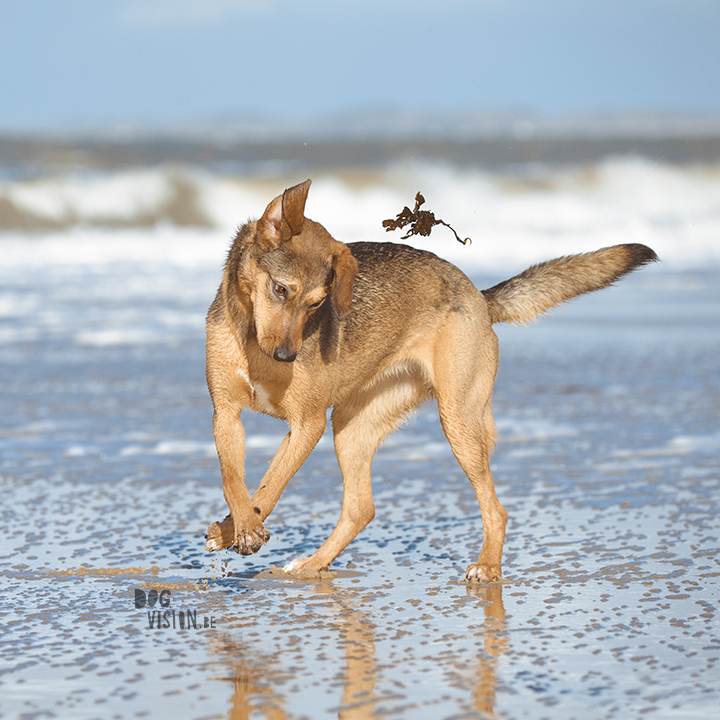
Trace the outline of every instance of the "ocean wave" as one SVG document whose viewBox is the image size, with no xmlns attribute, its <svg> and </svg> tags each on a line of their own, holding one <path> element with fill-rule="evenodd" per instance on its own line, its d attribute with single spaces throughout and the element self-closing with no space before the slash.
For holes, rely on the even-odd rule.
<svg viewBox="0 0 720 720">
<path fill-rule="evenodd" d="M 57 230 L 79 225 L 121 228 L 126 227 L 152 227 L 162 223 L 184 226 L 210 227 L 214 223 L 205 210 L 202 195 L 208 184 L 190 174 L 167 170 L 143 170 L 96 174 L 74 174 L 23 181 L 7 182 L 0 185 L 0 229 L 28 231 Z"/>
<path fill-rule="evenodd" d="M 720 261 L 720 165 L 670 165 L 639 158 L 619 157 L 588 165 L 557 167 L 532 164 L 500 170 L 461 169 L 447 164 L 406 162 L 379 169 L 322 171 L 316 174 L 307 205 L 307 215 L 321 221 L 335 237 L 343 241 L 380 240 L 402 241 L 400 232 L 386 234 L 380 224 L 413 203 L 416 192 L 423 192 L 427 208 L 474 242 L 470 247 L 457 244 L 449 230 L 437 227 L 429 238 L 411 237 L 411 244 L 430 250 L 468 269 L 534 262 L 555 255 L 585 251 L 620 242 L 640 242 L 652 246 L 661 257 L 687 266 Z M 269 201 L 286 187 L 306 178 L 289 175 L 270 177 L 232 176 L 193 168 L 161 167 L 130 170 L 73 173 L 0 182 L 0 230 L 7 256 L 8 242 L 64 238 L 84 247 L 83 253 L 126 259 L 153 256 L 152 242 L 177 246 L 170 255 L 198 260 L 230 239 L 239 223 L 260 215 Z M 102 236 L 104 249 L 90 247 Z M 191 242 L 199 242 L 201 247 L 189 250 Z"/>
</svg>

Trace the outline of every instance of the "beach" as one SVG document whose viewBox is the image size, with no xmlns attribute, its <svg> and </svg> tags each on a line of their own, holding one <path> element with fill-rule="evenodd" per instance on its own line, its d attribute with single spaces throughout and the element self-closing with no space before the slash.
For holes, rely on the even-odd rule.
<svg viewBox="0 0 720 720">
<path fill-rule="evenodd" d="M 24 149 L 2 167 L 0 197 L 0 478 L 3 526 L 0 554 L 3 600 L 0 652 L 0 715 L 21 718 L 426 718 L 709 718 L 720 701 L 720 161 L 685 153 L 666 159 L 609 142 L 599 155 L 509 160 L 460 162 L 451 150 L 363 163 L 341 154 L 316 166 L 271 157 L 230 166 L 169 155 L 154 163 L 29 161 Z M 203 551 L 206 526 L 226 514 L 204 373 L 204 316 L 215 294 L 234 227 L 261 213 L 272 197 L 309 176 L 313 181 L 306 212 L 340 240 L 402 241 L 380 225 L 423 191 L 428 207 L 473 243 L 463 247 L 442 227 L 415 244 L 456 262 L 480 288 L 488 287 L 541 260 L 623 242 L 644 242 L 662 259 L 620 281 L 616 286 L 572 301 L 530 327 L 498 326 L 501 360 L 492 407 L 500 435 L 492 466 L 499 498 L 510 515 L 501 584 L 464 585 L 464 569 L 478 554 L 483 529 L 477 502 L 444 437 L 433 404 L 427 404 L 379 449 L 373 464 L 376 517 L 321 578 L 299 581 L 276 571 L 292 559 L 309 555 L 324 541 L 339 517 L 342 487 L 329 428 L 266 522 L 273 538 L 253 557 Z M 287 430 L 283 422 L 246 412 L 248 485 L 254 489 Z"/>
</svg>

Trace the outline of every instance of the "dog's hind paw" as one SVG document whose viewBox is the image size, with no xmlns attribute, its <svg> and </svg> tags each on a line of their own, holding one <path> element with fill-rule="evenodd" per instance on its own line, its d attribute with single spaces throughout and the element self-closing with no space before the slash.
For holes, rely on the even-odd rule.
<svg viewBox="0 0 720 720">
<path fill-rule="evenodd" d="M 499 565 L 486 565 L 477 563 L 469 565 L 466 570 L 465 577 L 465 581 L 471 583 L 492 582 L 501 580 L 501 569 Z"/>
<path fill-rule="evenodd" d="M 230 514 L 225 519 L 220 522 L 213 522 L 209 527 L 205 536 L 206 541 L 204 550 L 212 552 L 228 548 L 233 546 L 235 538 L 235 534 L 234 523 Z"/>
</svg>

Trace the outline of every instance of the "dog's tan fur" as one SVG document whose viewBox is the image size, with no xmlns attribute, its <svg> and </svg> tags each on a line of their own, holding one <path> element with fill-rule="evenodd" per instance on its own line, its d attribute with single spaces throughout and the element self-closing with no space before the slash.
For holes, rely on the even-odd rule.
<svg viewBox="0 0 720 720">
<path fill-rule="evenodd" d="M 484 539 L 480 555 L 466 570 L 467 581 L 499 580 L 507 514 L 496 497 L 489 461 L 496 434 L 490 403 L 498 362 L 498 342 L 491 326 L 494 322 L 525 322 L 576 295 L 605 287 L 632 270 L 657 258 L 651 249 L 641 245 L 621 245 L 540 264 L 481 293 L 459 269 L 430 253 L 391 243 L 339 243 L 321 225 L 303 217 L 310 180 L 273 199 L 259 220 L 246 223 L 238 232 L 226 263 L 222 284 L 207 317 L 207 380 L 214 407 L 213 428 L 230 516 L 208 528 L 206 549 L 234 548 L 243 555 L 256 552 L 270 537 L 263 525 L 286 486 L 318 442 L 326 427 L 326 411 L 331 408 L 335 448 L 343 479 L 344 493 L 340 520 L 328 540 L 310 557 L 293 561 L 286 569 L 291 572 L 325 569 L 375 516 L 371 487 L 371 463 L 378 446 L 410 410 L 432 397 L 437 400 L 441 424 L 454 454 L 472 484 L 481 509 Z M 245 407 L 286 420 L 291 428 L 252 498 L 244 483 L 244 433 L 239 414 Z"/>
</svg>

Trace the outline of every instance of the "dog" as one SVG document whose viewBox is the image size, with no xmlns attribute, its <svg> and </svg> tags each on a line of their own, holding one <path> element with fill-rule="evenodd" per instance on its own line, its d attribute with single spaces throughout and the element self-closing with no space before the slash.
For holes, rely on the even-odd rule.
<svg viewBox="0 0 720 720">
<path fill-rule="evenodd" d="M 248 222 L 238 230 L 227 258 L 221 285 L 207 315 L 207 381 L 214 408 L 213 429 L 229 516 L 211 524 L 205 537 L 207 551 L 231 548 L 244 555 L 256 553 L 271 537 L 263 525 L 285 488 L 324 434 L 327 410 L 331 407 L 334 444 L 343 479 L 343 498 L 339 522 L 327 540 L 311 557 L 293 560 L 284 570 L 297 575 L 326 569 L 375 516 L 370 479 L 372 459 L 381 442 L 417 406 L 433 397 L 437 402 L 441 425 L 455 456 L 474 489 L 481 511 L 484 538 L 478 560 L 468 566 L 464 577 L 469 583 L 499 581 L 508 514 L 497 499 L 489 462 L 497 435 L 490 404 L 498 363 L 498 340 L 491 326 L 497 322 L 524 323 L 578 295 L 606 287 L 633 270 L 658 259 L 654 251 L 641 244 L 625 244 L 541 263 L 487 290 L 479 291 L 459 269 L 433 254 L 400 244 L 367 242 L 344 244 L 334 239 L 324 227 L 303 215 L 311 180 L 290 188 L 270 202 L 259 220 Z M 245 408 L 286 420 L 290 428 L 255 493 L 251 497 L 244 482 L 244 433 L 240 414 Z"/>
</svg>

